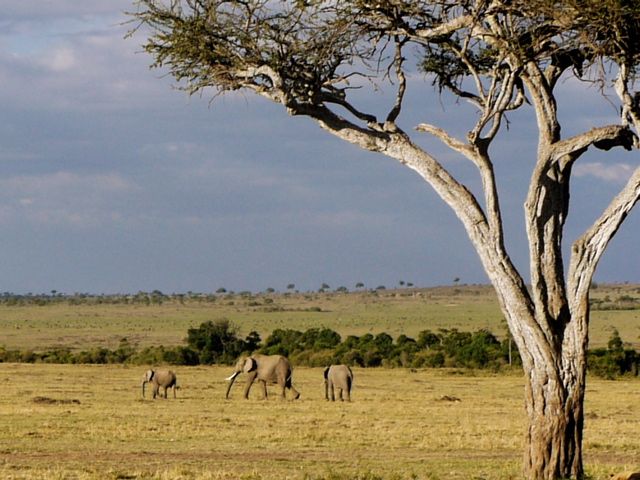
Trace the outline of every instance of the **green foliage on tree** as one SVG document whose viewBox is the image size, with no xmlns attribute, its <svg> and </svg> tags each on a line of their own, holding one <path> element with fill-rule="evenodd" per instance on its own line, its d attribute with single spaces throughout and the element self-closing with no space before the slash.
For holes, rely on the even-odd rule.
<svg viewBox="0 0 640 480">
<path fill-rule="evenodd" d="M 617 329 L 614 329 L 608 343 L 606 348 L 593 349 L 589 351 L 588 358 L 588 366 L 590 371 L 604 378 L 613 379 L 622 375 L 629 374 L 638 375 L 640 368 L 640 354 L 631 348 L 625 348 L 624 343 L 621 338 Z"/>
<path fill-rule="evenodd" d="M 243 352 L 255 350 L 258 346 L 260 339 L 259 335 L 255 332 L 251 332 L 246 339 L 240 339 L 237 335 L 237 330 L 226 318 L 214 321 L 208 321 L 203 323 L 197 328 L 192 328 L 188 330 L 187 337 L 187 342 L 189 347 L 199 354 L 199 363 L 204 364 L 210 364 L 217 363 L 230 364 Z"/>
<path fill-rule="evenodd" d="M 328 328 L 311 328 L 303 332 L 290 329 L 275 329 L 261 347 L 261 337 L 255 330 L 242 339 L 237 336 L 237 329 L 226 319 L 205 322 L 188 331 L 188 344 L 174 347 L 150 346 L 139 349 L 124 337 L 114 350 L 102 347 L 76 352 L 66 348 L 57 348 L 42 352 L 11 350 L 0 347 L 0 362 L 78 364 L 167 364 L 176 365 L 229 364 L 244 352 L 258 351 L 269 354 L 280 354 L 290 357 L 295 366 L 321 367 L 334 363 L 343 363 L 355 367 L 458 368 L 487 369 L 497 371 L 509 365 L 509 338 L 500 340 L 487 330 L 483 329 L 473 332 L 463 332 L 456 329 L 442 329 L 437 332 L 426 330 L 419 333 L 417 340 L 401 333 L 395 340 L 385 331 L 375 335 L 370 333 L 360 336 L 350 335 L 342 339 L 338 333 Z M 607 347 L 589 350 L 589 370 L 592 374 L 611 379 L 626 375 L 638 375 L 640 368 L 640 353 L 625 346 L 617 330 L 613 330 Z M 514 345 L 512 354 L 515 365 L 521 365 L 519 353 Z"/>
</svg>

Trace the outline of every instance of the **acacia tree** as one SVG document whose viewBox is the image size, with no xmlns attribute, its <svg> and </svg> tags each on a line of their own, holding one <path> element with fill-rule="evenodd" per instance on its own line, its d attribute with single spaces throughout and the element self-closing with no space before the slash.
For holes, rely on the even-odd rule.
<svg viewBox="0 0 640 480">
<path fill-rule="evenodd" d="M 582 455 L 583 409 L 589 317 L 589 288 L 602 253 L 640 196 L 640 168 L 594 222 L 572 245 L 567 269 L 562 249 L 563 231 L 569 210 L 571 169 L 588 149 L 637 148 L 640 123 L 640 93 L 634 90 L 640 49 L 640 8 L 634 0 L 346 0 L 342 1 L 298 0 L 139 0 L 131 18 L 147 37 L 144 49 L 156 59 L 152 66 L 166 68 L 186 92 L 248 90 L 284 106 L 290 115 L 311 117 L 327 132 L 367 150 L 383 154 L 416 171 L 452 209 L 462 223 L 496 291 L 500 305 L 522 357 L 525 379 L 525 402 L 528 419 L 524 468 L 527 479 L 583 478 Z M 507 113 L 525 107 L 534 112 L 537 124 L 538 150 L 530 152 L 532 172 L 524 210 L 530 257 L 530 278 L 528 283 L 514 266 L 506 250 L 494 164 L 490 149 L 507 123 Z M 561 135 L 556 88 L 562 78 L 595 81 L 613 86 L 621 114 L 619 120 L 565 138 Z M 407 90 L 418 86 L 407 80 L 418 68 L 426 82 L 470 102 L 477 110 L 464 139 L 426 121 L 408 129 L 401 126 Z M 482 195 L 477 196 L 448 170 L 438 158 L 411 137 L 426 134 L 434 137 L 475 165 L 482 183 Z M 362 110 L 354 97 L 354 90 L 383 85 L 396 92 L 384 116 Z"/>
</svg>

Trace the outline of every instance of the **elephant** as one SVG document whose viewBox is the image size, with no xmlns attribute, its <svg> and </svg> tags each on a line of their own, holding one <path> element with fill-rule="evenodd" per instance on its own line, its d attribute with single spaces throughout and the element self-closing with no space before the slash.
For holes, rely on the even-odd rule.
<svg viewBox="0 0 640 480">
<path fill-rule="evenodd" d="M 175 373 L 170 370 L 156 370 L 150 369 L 144 374 L 142 382 L 142 396 L 145 397 L 145 386 L 149 381 L 153 386 L 153 398 L 155 399 L 159 393 L 160 387 L 164 387 L 164 398 L 167 399 L 167 390 L 172 387 L 173 391 L 173 395 L 175 399 L 176 397 L 177 379 Z"/>
<path fill-rule="evenodd" d="M 349 403 L 351 400 L 351 391 L 353 384 L 353 374 L 349 366 L 343 365 L 331 365 L 324 370 L 325 399 L 328 400 L 335 401 L 335 389 L 339 389 L 339 397 L 342 402 L 343 400 L 343 393 Z"/>
<path fill-rule="evenodd" d="M 300 393 L 292 386 L 292 368 L 288 359 L 281 355 L 270 355 L 254 354 L 250 356 L 243 356 L 238 359 L 235 365 L 233 374 L 225 379 L 230 382 L 225 393 L 228 400 L 231 388 L 234 383 L 236 377 L 241 373 L 247 373 L 247 381 L 244 390 L 244 398 L 248 400 L 250 388 L 256 379 L 262 383 L 263 391 L 263 398 L 267 400 L 267 384 L 276 384 L 280 386 L 282 399 L 286 399 L 285 390 L 289 389 L 294 399 L 299 399 Z"/>
</svg>

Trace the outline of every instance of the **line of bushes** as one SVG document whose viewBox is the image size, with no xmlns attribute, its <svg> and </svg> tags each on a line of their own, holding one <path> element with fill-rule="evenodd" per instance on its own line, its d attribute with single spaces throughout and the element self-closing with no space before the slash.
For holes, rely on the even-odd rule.
<svg viewBox="0 0 640 480">
<path fill-rule="evenodd" d="M 294 365 L 317 367 L 338 363 L 364 367 L 377 367 L 438 368 L 442 367 L 488 369 L 497 371 L 508 365 L 522 365 L 516 346 L 507 338 L 500 340 L 488 330 L 482 329 L 475 332 L 464 332 L 456 329 L 424 330 L 415 339 L 402 334 L 395 339 L 385 332 L 360 336 L 350 335 L 343 339 L 337 332 L 327 328 L 313 328 L 303 331 L 288 329 L 276 329 L 263 341 L 255 330 L 244 338 L 239 336 L 235 327 L 226 319 L 201 323 L 200 327 L 188 329 L 186 345 L 173 347 L 155 346 L 137 348 L 124 337 L 115 350 L 100 347 L 78 352 L 63 347 L 41 352 L 10 350 L 0 347 L 0 362 L 95 364 L 156 364 L 191 365 L 232 364 L 241 353 L 255 351 L 267 354 L 281 354 L 289 357 Z M 588 365 L 591 373 L 608 378 L 629 374 L 638 375 L 640 368 L 640 354 L 633 349 L 626 347 L 615 329 L 606 348 L 593 349 L 588 352 Z"/>
</svg>

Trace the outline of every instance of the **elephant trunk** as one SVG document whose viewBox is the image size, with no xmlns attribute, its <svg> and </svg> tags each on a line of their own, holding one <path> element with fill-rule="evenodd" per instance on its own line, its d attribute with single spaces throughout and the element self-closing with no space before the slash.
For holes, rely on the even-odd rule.
<svg viewBox="0 0 640 480">
<path fill-rule="evenodd" d="M 225 398 L 228 399 L 231 388 L 234 383 L 235 379 L 240 373 L 241 372 L 235 372 L 229 377 L 225 379 L 230 382 L 229 383 L 229 384 L 226 391 L 226 395 Z"/>
<path fill-rule="evenodd" d="M 146 381 L 143 380 L 142 385 L 141 383 L 142 391 L 142 397 L 145 398 L 145 389 Z"/>
</svg>

